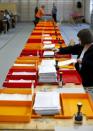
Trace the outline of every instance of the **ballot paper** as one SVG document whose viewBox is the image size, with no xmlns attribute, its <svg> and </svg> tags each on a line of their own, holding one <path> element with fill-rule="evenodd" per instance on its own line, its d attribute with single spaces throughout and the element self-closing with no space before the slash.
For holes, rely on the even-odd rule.
<svg viewBox="0 0 93 131">
<path fill-rule="evenodd" d="M 43 44 L 52 44 L 52 42 L 50 41 L 43 41 Z"/>
<path fill-rule="evenodd" d="M 40 64 L 38 74 L 39 76 L 39 82 L 48 83 L 57 82 L 57 72 L 55 66 L 55 60 L 54 59 L 52 60 L 42 60 L 41 65 Z"/>
<path fill-rule="evenodd" d="M 56 73 L 56 71 L 55 67 L 50 65 L 45 65 L 47 66 L 40 66 L 39 69 L 39 74 L 46 73 Z"/>
<path fill-rule="evenodd" d="M 59 113 L 61 108 L 60 105 L 59 93 L 55 92 L 38 92 L 36 93 L 35 102 L 33 108 L 37 114 L 45 115 L 49 115 L 58 114 Z"/>
<path fill-rule="evenodd" d="M 52 51 L 44 51 L 43 56 L 46 57 L 53 57 L 54 56 L 54 52 Z"/>
<path fill-rule="evenodd" d="M 51 35 L 49 34 L 42 34 L 43 37 L 49 37 Z"/>
<path fill-rule="evenodd" d="M 36 75 L 36 72 L 12 72 L 12 75 Z"/>
<path fill-rule="evenodd" d="M 48 36 L 43 38 L 45 40 L 52 40 L 52 37 Z"/>
<path fill-rule="evenodd" d="M 13 100 L 20 101 L 31 101 L 32 99 L 32 95 L 31 94 L 27 95 L 29 94 L 26 95 L 22 94 L 10 94 L 0 93 L 0 100 L 8 100 L 15 101 Z"/>
<path fill-rule="evenodd" d="M 55 44 L 51 44 L 47 45 L 43 45 L 45 46 L 42 48 L 47 49 L 53 49 L 55 46 Z"/>
<path fill-rule="evenodd" d="M 71 60 L 67 60 L 59 62 L 58 61 L 58 66 L 63 66 L 68 65 L 74 63 L 78 62 L 77 61 L 77 59 L 69 59 Z"/>
<path fill-rule="evenodd" d="M 52 66 L 50 65 L 55 66 L 56 62 L 55 59 L 50 60 L 46 59 L 48 60 L 42 60 L 41 65 L 44 66 L 48 65 L 50 66 Z"/>
<path fill-rule="evenodd" d="M 25 80 L 21 79 L 19 80 L 9 80 L 9 83 L 31 83 L 33 81 L 31 80 Z"/>
<path fill-rule="evenodd" d="M 14 66 L 35 66 L 35 64 L 14 64 Z"/>
</svg>

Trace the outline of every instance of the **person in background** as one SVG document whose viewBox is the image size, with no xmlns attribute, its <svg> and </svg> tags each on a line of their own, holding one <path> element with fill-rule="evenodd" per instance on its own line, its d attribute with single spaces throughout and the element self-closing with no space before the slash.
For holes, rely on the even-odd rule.
<svg viewBox="0 0 93 131">
<path fill-rule="evenodd" d="M 57 9 L 55 3 L 53 3 L 52 13 L 52 17 L 55 22 L 57 22 Z"/>
<path fill-rule="evenodd" d="M 35 23 L 34 21 L 35 26 L 36 26 L 42 17 L 45 13 L 44 8 L 45 10 L 45 6 L 43 4 L 38 10 L 35 17 Z"/>
<path fill-rule="evenodd" d="M 91 31 L 92 30 L 87 29 L 83 29 L 79 31 L 77 35 L 79 39 L 80 43 L 76 45 L 72 46 L 70 46 L 63 48 L 59 48 L 61 49 L 56 50 L 56 53 L 63 54 L 68 54 L 77 55 L 77 62 L 75 63 L 75 67 L 79 74 L 80 74 L 82 81 L 83 86 L 85 87 L 89 87 L 93 86 L 93 35 Z"/>
<path fill-rule="evenodd" d="M 10 28 L 10 22 L 11 18 L 9 13 L 8 10 L 5 10 L 4 13 L 4 19 L 7 20 L 7 32 Z"/>
<path fill-rule="evenodd" d="M 38 11 L 38 6 L 36 6 L 35 9 L 35 18 Z"/>
<path fill-rule="evenodd" d="M 12 28 L 15 28 L 16 22 L 15 17 L 11 11 L 9 11 L 10 18 L 11 20 L 11 24 Z"/>
<path fill-rule="evenodd" d="M 0 32 L 1 34 L 4 29 L 3 23 L 4 15 L 4 11 L 0 10 Z"/>
</svg>

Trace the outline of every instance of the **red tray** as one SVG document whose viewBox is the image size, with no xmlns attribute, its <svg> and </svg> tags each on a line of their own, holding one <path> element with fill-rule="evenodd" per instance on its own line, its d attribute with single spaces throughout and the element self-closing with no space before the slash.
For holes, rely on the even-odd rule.
<svg viewBox="0 0 93 131">
<path fill-rule="evenodd" d="M 43 32 L 39 33 L 34 33 L 34 32 L 30 35 L 41 35 L 42 33 Z M 53 35 L 55 35 L 55 33 L 50 33 L 52 32 L 48 33 L 48 34 Z M 62 35 L 59 33 L 57 33 L 57 35 Z M 46 32 L 46 34 L 47 34 L 47 33 Z"/>
<path fill-rule="evenodd" d="M 39 52 L 39 55 L 42 56 L 42 51 L 40 50 L 35 50 L 26 49 L 22 50 L 22 51 L 20 55 L 21 56 L 26 56 L 30 55 L 37 56 L 37 52 Z"/>
<path fill-rule="evenodd" d="M 62 72 L 62 76 L 63 82 L 64 84 L 68 83 L 81 84 L 82 83 L 81 78 L 77 71 L 75 70 L 62 70 L 58 72 Z"/>
<path fill-rule="evenodd" d="M 52 29 L 45 28 L 44 31 L 54 31 L 56 30 Z M 35 28 L 35 30 L 41 30 L 42 32 L 42 29 Z M 59 31 L 57 28 L 56 31 Z"/>
<path fill-rule="evenodd" d="M 28 39 L 27 43 L 29 44 L 30 43 L 41 43 L 41 39 Z M 52 43 L 57 43 L 57 45 L 59 41 L 57 40 L 52 40 Z M 61 40 L 62 43 L 64 43 L 64 40 Z"/>
<path fill-rule="evenodd" d="M 44 25 L 37 25 L 37 27 L 53 27 L 53 25 L 48 26 Z M 57 29 L 57 26 L 56 27 Z M 34 30 L 35 30 L 35 29 L 34 28 Z"/>
<path fill-rule="evenodd" d="M 8 79 L 7 82 L 6 80 L 3 84 L 3 87 L 12 88 L 31 88 L 32 84 L 33 83 L 9 83 Z M 34 87 L 36 87 L 36 83 L 35 82 Z"/>
<path fill-rule="evenodd" d="M 27 43 L 41 43 L 41 39 L 28 39 Z"/>
<path fill-rule="evenodd" d="M 65 54 L 63 55 L 55 54 L 55 57 L 58 58 L 71 58 L 71 54 Z"/>
<path fill-rule="evenodd" d="M 29 72 L 37 72 L 37 70 L 35 69 L 23 68 L 17 68 L 13 66 L 12 66 L 10 70 L 8 71 L 11 72 L 18 72 L 22 71 Z"/>
<path fill-rule="evenodd" d="M 9 79 L 17 80 L 22 79 L 29 80 L 33 80 L 37 81 L 37 74 L 35 75 L 11 75 L 13 74 L 9 72 L 6 78 Z"/>
</svg>

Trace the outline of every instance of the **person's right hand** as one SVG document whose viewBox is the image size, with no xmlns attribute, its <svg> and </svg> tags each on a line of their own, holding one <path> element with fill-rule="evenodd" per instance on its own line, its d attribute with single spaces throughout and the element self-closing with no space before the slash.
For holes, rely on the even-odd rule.
<svg viewBox="0 0 93 131">
<path fill-rule="evenodd" d="M 51 50 L 55 52 L 53 53 L 58 53 L 59 51 L 59 49 L 58 48 L 54 48 Z"/>
<path fill-rule="evenodd" d="M 82 60 L 78 59 L 77 58 L 77 62 L 80 64 L 82 64 Z"/>
</svg>

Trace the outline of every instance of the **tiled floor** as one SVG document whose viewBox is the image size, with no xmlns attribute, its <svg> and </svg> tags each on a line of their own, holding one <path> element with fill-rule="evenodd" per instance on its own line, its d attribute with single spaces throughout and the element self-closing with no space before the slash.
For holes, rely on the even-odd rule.
<svg viewBox="0 0 93 131">
<path fill-rule="evenodd" d="M 11 29 L 7 34 L 1 34 L 0 37 L 0 87 L 2 87 L 2 84 L 10 67 L 11 67 L 14 62 L 16 58 L 21 52 L 21 51 L 25 44 L 30 34 L 34 27 L 35 26 L 31 23 L 20 23 L 18 24 L 17 24 L 15 29 Z M 62 24 L 60 27 L 61 32 L 64 39 L 67 44 L 68 44 L 70 39 L 74 39 L 77 44 L 78 41 L 77 36 L 77 32 L 81 29 L 85 28 L 89 28 L 89 25 L 85 24 L 71 25 L 73 24 Z"/>
</svg>

